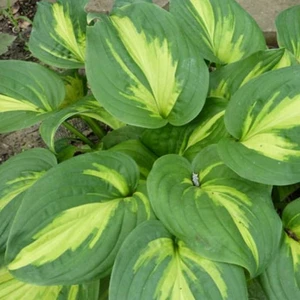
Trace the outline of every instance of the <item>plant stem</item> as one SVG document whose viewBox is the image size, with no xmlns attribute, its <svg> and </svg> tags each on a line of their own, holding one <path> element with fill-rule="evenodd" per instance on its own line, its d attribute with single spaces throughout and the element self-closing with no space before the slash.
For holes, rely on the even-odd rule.
<svg viewBox="0 0 300 300">
<path fill-rule="evenodd" d="M 96 147 L 95 146 L 93 142 L 91 141 L 84 135 L 79 131 L 72 125 L 69 123 L 65 121 L 61 124 L 66 128 L 72 133 L 80 139 L 86 144 L 90 146 L 92 148 Z"/>
<path fill-rule="evenodd" d="M 89 117 L 83 116 L 80 117 L 87 123 L 87 124 L 92 130 L 97 137 L 101 140 L 105 135 L 105 131 L 99 126 L 95 120 Z"/>
</svg>

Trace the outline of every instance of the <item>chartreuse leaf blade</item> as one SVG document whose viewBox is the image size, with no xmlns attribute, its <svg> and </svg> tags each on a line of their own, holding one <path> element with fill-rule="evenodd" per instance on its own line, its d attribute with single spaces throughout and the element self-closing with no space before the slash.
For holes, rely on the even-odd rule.
<svg viewBox="0 0 300 300">
<path fill-rule="evenodd" d="M 263 288 L 268 296 L 268 299 L 273 300 L 285 299 L 290 300 L 300 298 L 300 245 L 299 241 L 300 233 L 300 197 L 286 206 L 283 212 L 282 218 L 284 229 L 280 250 L 266 270 L 259 278 Z"/>
<path fill-rule="evenodd" d="M 158 159 L 155 163 L 149 175 L 147 182 L 149 197 L 155 213 L 170 232 L 201 255 L 213 260 L 236 264 L 247 269 L 253 278 L 261 273 L 268 264 L 272 255 L 276 252 L 280 237 L 281 223 L 272 205 L 269 187 L 251 183 L 242 179 L 223 164 L 216 151 L 216 145 L 204 149 L 194 158 L 192 165 L 184 158 L 177 155 L 167 155 Z"/>
<path fill-rule="evenodd" d="M 117 120 L 102 107 L 99 102 L 95 100 L 93 96 L 87 96 L 68 106 L 62 109 L 45 120 L 42 123 L 39 129 L 41 136 L 46 144 L 51 150 L 55 152 L 55 134 L 61 124 L 68 119 L 75 116 L 87 116 L 102 122 L 114 129 L 116 129 L 123 126 L 124 124 Z"/>
<path fill-rule="evenodd" d="M 212 97 L 221 97 L 226 99 L 230 99 L 232 95 L 242 86 L 250 80 L 260 75 L 269 71 L 293 65 L 298 64 L 296 60 L 288 50 L 284 49 L 273 49 L 271 50 L 259 51 L 237 62 L 232 63 L 218 69 L 210 73 L 210 86 L 209 95 Z"/>
<path fill-rule="evenodd" d="M 161 222 L 157 221 L 147 221 L 137 227 L 128 237 L 123 244 L 117 256 L 115 264 L 112 273 L 109 294 L 112 300 L 122 299 L 126 300 L 153 299 L 158 299 L 162 300 L 171 299 L 247 299 L 246 283 L 242 268 L 232 265 L 215 262 L 209 260 L 199 255 L 191 249 L 183 242 L 174 238 L 165 228 Z"/>
<path fill-rule="evenodd" d="M 71 105 L 75 103 L 86 95 L 87 88 L 87 84 L 86 79 L 84 76 L 80 75 L 77 69 L 72 69 L 74 70 L 68 70 L 64 72 L 61 76 L 65 86 L 66 94 L 63 103 L 61 103 L 60 108 L 64 108 Z"/>
<path fill-rule="evenodd" d="M 292 53 L 293 53 L 300 63 L 300 34 L 299 30 L 300 20 L 300 4 L 289 8 L 281 12 L 277 17 L 275 22 L 277 31 L 277 38 L 279 46 L 288 49 Z"/>
<path fill-rule="evenodd" d="M 24 193 L 50 169 L 57 164 L 55 156 L 49 150 L 36 148 L 19 154 L 11 158 L 0 166 L 0 217 L 1 221 L 0 226 L 0 254 L 4 253 L 6 244 L 11 226 L 18 209 L 20 207 Z"/>
<path fill-rule="evenodd" d="M 170 5 L 170 12 L 176 17 L 178 22 L 182 27 L 185 32 L 190 38 L 191 42 L 197 46 L 200 54 L 209 61 L 218 63 L 225 64 L 237 61 L 257 51 L 266 49 L 264 37 L 260 29 L 252 17 L 233 0 L 191 0 L 185 1 L 177 0 L 173 0 Z"/>
<path fill-rule="evenodd" d="M 116 9 L 110 17 L 103 17 L 101 21 L 87 29 L 87 53 L 86 64 L 87 76 L 94 94 L 98 101 L 113 115 L 125 123 L 132 125 L 150 128 L 158 128 L 170 123 L 177 126 L 187 123 L 199 113 L 204 103 L 208 86 L 208 71 L 203 59 L 199 57 L 180 30 L 171 14 L 155 5 L 148 3 L 136 3 Z"/>
<path fill-rule="evenodd" d="M 28 284 L 24 282 L 18 280 L 11 275 L 6 268 L 2 267 L 0 270 L 0 299 L 10 300 L 21 299 L 25 299 L 38 300 L 42 299 L 49 300 L 98 300 L 99 288 L 99 281 L 95 281 L 90 283 L 86 283 L 81 285 L 64 286 L 60 285 L 56 286 L 37 286 Z"/>
<path fill-rule="evenodd" d="M 38 58 L 42 61 L 53 66 L 63 68 L 76 68 L 83 67 L 85 58 L 85 46 L 86 36 L 85 32 L 86 26 L 86 14 L 83 7 L 89 2 L 86 0 L 81 0 L 77 1 L 71 0 L 62 0 L 54 3 L 44 2 L 38 3 L 38 9 L 34 19 L 32 32 L 30 37 L 29 46 L 30 51 Z"/>
<path fill-rule="evenodd" d="M 24 198 L 11 230 L 7 248 L 6 259 L 9 271 L 17 278 L 30 283 L 51 285 L 62 284 L 76 284 L 108 275 L 113 264 L 117 251 L 125 238 L 137 224 L 154 217 L 146 193 L 144 184 L 138 184 L 139 178 L 139 169 L 133 160 L 125 154 L 102 151 L 83 155 L 67 160 L 51 170 L 30 189 Z"/>
<path fill-rule="evenodd" d="M 208 98 L 203 109 L 195 121 L 196 126 L 193 129 L 193 130 L 189 136 L 182 155 L 192 161 L 197 154 L 203 149 L 208 146 L 212 144 L 218 143 L 219 140 L 229 135 L 228 134 L 225 127 L 224 120 L 225 109 L 226 109 L 228 103 L 227 100 L 220 98 Z"/>
<path fill-rule="evenodd" d="M 49 113 L 59 107 L 63 100 L 65 95 L 65 90 L 63 82 L 55 73 L 36 63 L 10 60 L 8 61 L 0 61 L 0 119 L 1 117 L 0 130 L 1 133 L 8 132 L 28 127 L 48 116 Z"/>
<path fill-rule="evenodd" d="M 294 66 L 266 73 L 246 84 L 234 94 L 226 110 L 225 117 L 225 124 L 228 131 L 233 137 L 222 140 L 219 144 L 219 153 L 226 164 L 241 176 L 253 181 L 273 185 L 286 185 L 295 183 L 300 181 L 300 150 L 298 137 L 300 133 L 300 87 L 299 83 L 300 77 L 300 66 Z"/>
</svg>

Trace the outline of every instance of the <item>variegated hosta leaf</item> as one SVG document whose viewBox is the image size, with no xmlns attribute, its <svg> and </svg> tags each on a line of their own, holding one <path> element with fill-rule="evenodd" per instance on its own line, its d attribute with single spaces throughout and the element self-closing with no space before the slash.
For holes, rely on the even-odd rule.
<svg viewBox="0 0 300 300">
<path fill-rule="evenodd" d="M 8 132 L 28 127 L 36 123 L 44 118 L 61 104 L 65 95 L 65 90 L 63 82 L 55 73 L 36 63 L 10 60 L 6 61 L 0 61 L 0 133 Z"/>
<path fill-rule="evenodd" d="M 300 4 L 289 8 L 283 11 L 276 17 L 277 38 L 279 46 L 287 49 L 293 53 L 300 63 L 300 34 L 299 30 L 300 22 Z"/>
<path fill-rule="evenodd" d="M 51 152 L 45 149 L 41 149 L 35 148 L 19 154 L 11 158 L 0 166 L 0 245 L 0 255 L 4 252 L 10 229 L 14 219 L 14 217 L 22 201 L 25 192 L 50 169 L 56 165 L 56 158 Z"/>
<path fill-rule="evenodd" d="M 286 231 L 294 240 L 299 241 L 300 241 L 300 197 L 292 202 L 288 205 L 287 206 L 283 212 L 282 218 L 284 226 Z"/>
<path fill-rule="evenodd" d="M 150 128 L 159 128 L 169 123 L 179 126 L 187 123 L 197 116 L 203 106 L 208 88 L 208 70 L 203 60 L 197 53 L 194 48 L 186 39 L 171 14 L 155 5 L 148 3 L 135 3 L 115 10 L 110 17 L 104 17 L 94 25 L 89 27 L 87 31 L 87 51 L 86 66 L 87 76 L 93 92 L 98 101 L 113 115 L 127 124 Z"/>
<path fill-rule="evenodd" d="M 260 277 L 260 281 L 267 295 L 269 300 L 279 300 L 283 299 L 288 300 L 300 299 L 300 197 L 288 205 L 283 212 L 283 220 L 284 232 L 281 245 L 280 250 L 277 256 L 273 258 L 272 262 L 264 273 Z"/>
<path fill-rule="evenodd" d="M 169 124 L 162 128 L 158 129 L 147 129 L 143 134 L 141 140 L 149 149 L 159 156 L 172 153 L 182 155 L 191 160 L 195 157 L 200 150 L 211 144 L 216 143 L 222 138 L 228 135 L 224 123 L 223 118 L 227 104 L 227 101 L 223 99 L 213 98 L 208 98 L 203 108 L 198 117 L 188 124 L 183 126 L 173 126 Z"/>
<path fill-rule="evenodd" d="M 182 155 L 189 135 L 190 135 L 196 125 L 195 121 L 199 118 L 197 118 L 187 125 L 179 126 L 174 126 L 170 124 L 158 129 L 146 129 L 141 136 L 141 140 L 144 145 L 154 153 L 158 156 L 162 156 L 168 154 L 178 154 Z"/>
<path fill-rule="evenodd" d="M 224 64 L 234 62 L 246 57 L 255 52 L 266 49 L 266 46 L 263 34 L 253 18 L 238 4 L 233 0 L 172 0 L 170 6 L 170 12 L 175 16 L 192 43 L 196 45 L 200 54 L 209 61 Z"/>
<path fill-rule="evenodd" d="M 5 300 L 30 299 L 31 300 L 98 300 L 99 290 L 99 281 L 94 281 L 90 283 L 85 283 L 81 285 L 64 286 L 60 285 L 56 286 L 41 286 L 31 285 L 24 282 L 18 280 L 11 275 L 6 268 L 0 268 L 0 299 Z"/>
<path fill-rule="evenodd" d="M 76 116 L 86 116 L 100 121 L 108 125 L 112 128 L 115 129 L 123 126 L 124 124 L 117 120 L 102 107 L 99 102 L 95 100 L 93 96 L 88 96 L 78 101 L 73 104 L 68 106 L 49 117 L 44 121 L 42 123 L 40 127 L 40 134 L 44 141 L 51 150 L 55 152 L 55 134 L 61 124 L 69 118 Z"/>
<path fill-rule="evenodd" d="M 213 260 L 236 264 L 247 269 L 252 277 L 256 276 L 261 273 L 268 264 L 274 253 L 276 253 L 280 237 L 281 223 L 279 218 L 274 209 L 271 201 L 269 187 L 252 183 L 241 178 L 224 165 L 217 154 L 216 146 L 212 145 L 201 151 L 191 164 L 184 158 L 177 155 L 167 155 L 158 159 L 155 163 L 148 177 L 147 186 L 150 200 L 155 213 L 170 232 L 201 255 Z"/>
<path fill-rule="evenodd" d="M 263 274 L 258 278 L 264 290 L 268 297 L 267 300 L 291 300 L 300 299 L 300 285 L 296 282 L 296 277 L 298 277 L 298 283 L 300 278 L 299 273 L 299 269 L 296 275 L 295 266 L 299 266 L 298 262 L 300 254 L 300 249 L 299 242 L 292 241 L 285 233 L 283 240 L 279 253 L 273 258 L 271 263 Z M 297 261 L 293 261 L 296 257 Z M 291 246 L 295 244 L 298 245 Z"/>
<path fill-rule="evenodd" d="M 45 63 L 60 68 L 79 68 L 84 66 L 85 57 L 86 27 L 86 12 L 84 11 L 84 7 L 88 2 L 88 0 L 61 0 L 54 3 L 51 3 L 44 1 L 38 3 L 38 9 L 34 19 L 32 32 L 30 36 L 29 47 L 33 55 Z"/>
<path fill-rule="evenodd" d="M 128 155 L 134 159 L 138 166 L 140 171 L 141 177 L 141 178 L 146 179 L 154 163 L 157 158 L 157 156 L 146 147 L 138 140 L 129 140 L 118 144 L 115 146 L 109 149 L 111 151 L 115 151 L 124 153 Z"/>
<path fill-rule="evenodd" d="M 126 236 L 134 229 L 137 224 L 154 217 L 147 197 L 145 184 L 139 184 L 139 171 L 135 162 L 127 155 L 120 153 L 101 151 L 83 155 L 67 160 L 51 170 L 42 178 L 27 192 L 11 229 L 6 254 L 6 261 L 8 268 L 16 278 L 34 284 L 50 285 L 65 284 L 76 284 L 106 276 L 111 270 L 116 254 Z"/>
<path fill-rule="evenodd" d="M 235 93 L 231 99 L 225 113 L 225 124 L 228 131 L 233 137 L 222 140 L 219 144 L 219 153 L 226 164 L 241 176 L 253 181 L 273 185 L 286 185 L 295 183 L 300 181 L 300 146 L 299 142 L 300 130 L 300 66 L 292 66 L 266 73 L 253 80 L 246 84 Z"/>
<path fill-rule="evenodd" d="M 109 294 L 111 300 L 154 300 L 181 299 L 198 300 L 196 299 L 247 300 L 247 293 L 245 276 L 242 268 L 233 265 L 216 262 L 206 259 L 195 252 L 182 241 L 175 238 L 171 235 L 159 221 L 148 221 L 138 226 L 128 237 L 123 244 L 117 256 L 112 273 Z"/>
<path fill-rule="evenodd" d="M 195 124 L 198 124 L 193 129 L 187 140 L 183 154 L 187 158 L 192 161 L 197 154 L 203 149 L 207 146 L 217 143 L 224 137 L 228 136 L 227 130 L 226 130 L 224 122 L 224 118 L 225 110 L 228 104 L 227 100 L 218 98 L 208 98 L 203 109 L 196 120 Z"/>
<path fill-rule="evenodd" d="M 259 51 L 246 58 L 239 61 L 220 68 L 215 71 L 210 73 L 210 88 L 209 95 L 213 97 L 220 97 L 230 99 L 231 97 L 237 90 L 251 79 L 269 71 L 297 64 L 296 60 L 290 52 L 285 49 L 273 49 L 271 50 Z"/>
</svg>

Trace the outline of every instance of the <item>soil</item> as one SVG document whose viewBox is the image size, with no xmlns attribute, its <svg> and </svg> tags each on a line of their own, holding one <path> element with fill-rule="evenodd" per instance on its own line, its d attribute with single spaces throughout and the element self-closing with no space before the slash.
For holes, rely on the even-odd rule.
<svg viewBox="0 0 300 300">
<path fill-rule="evenodd" d="M 16 37 L 13 43 L 9 48 L 7 52 L 0 56 L 0 60 L 5 60 L 10 59 L 30 61 L 37 61 L 28 50 L 27 45 L 31 30 L 31 23 L 22 17 L 25 17 L 32 21 L 35 13 L 38 0 L 19 0 L 7 11 L 16 23 L 16 24 L 2 14 L 0 16 L 0 32 L 7 33 Z M 45 146 L 38 132 L 38 126 L 34 126 L 30 128 L 16 132 L 5 134 L 0 134 L 0 164 L 2 163 L 10 157 L 26 149 L 29 149 L 35 147 L 43 147 Z"/>
<path fill-rule="evenodd" d="M 31 54 L 28 50 L 27 45 L 29 38 L 31 30 L 31 24 L 29 21 L 32 21 L 36 10 L 36 6 L 37 0 L 20 0 L 15 3 L 11 8 L 6 10 L 9 13 L 16 23 L 16 27 L 11 21 L 11 20 L 3 15 L 4 14 L 0 15 L 0 31 L 17 37 L 7 52 L 0 56 L 0 60 L 11 59 L 37 61 Z M 29 19 L 28 21 L 22 17 Z"/>
</svg>

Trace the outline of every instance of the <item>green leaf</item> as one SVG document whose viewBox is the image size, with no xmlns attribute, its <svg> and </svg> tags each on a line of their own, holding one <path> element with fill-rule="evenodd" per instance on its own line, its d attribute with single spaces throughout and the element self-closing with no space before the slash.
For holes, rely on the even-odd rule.
<svg viewBox="0 0 300 300">
<path fill-rule="evenodd" d="M 288 234 L 284 234 L 281 245 L 280 250 L 277 255 L 273 257 L 272 262 L 268 267 L 264 273 L 258 278 L 264 290 L 267 295 L 267 300 L 291 300 L 300 299 L 300 273 L 299 269 L 300 253 L 300 247 L 299 243 L 288 237 Z"/>
<path fill-rule="evenodd" d="M 74 145 L 72 144 L 77 141 L 76 139 L 72 138 L 63 138 L 56 141 L 54 147 L 56 152 L 56 156 L 59 163 L 69 159 L 75 156 L 76 152 L 78 153 L 79 152 L 80 154 L 80 149 Z"/>
<path fill-rule="evenodd" d="M 242 269 L 236 266 L 211 261 L 199 255 L 187 246 L 183 241 L 177 240 L 165 229 L 161 222 L 157 221 L 147 221 L 137 227 L 128 237 L 123 244 L 117 256 L 115 264 L 112 273 L 109 294 L 111 300 L 117 300 L 122 299 L 126 300 L 179 299 L 214 299 L 247 300 L 247 293 L 245 277 Z"/>
<path fill-rule="evenodd" d="M 282 300 L 280 299 L 292 300 L 300 298 L 300 198 L 299 198 L 287 205 L 283 212 L 282 218 L 284 229 L 281 246 L 277 256 L 273 258 L 272 262 L 260 277 L 260 281 L 267 295 L 269 300 Z"/>
<path fill-rule="evenodd" d="M 26 282 L 39 285 L 76 284 L 103 277 L 110 273 L 116 255 L 126 236 L 140 223 L 154 217 L 146 192 L 146 188 L 143 183 L 139 184 L 139 170 L 135 162 L 125 154 L 109 151 L 100 151 L 78 156 L 63 162 L 43 176 L 25 195 L 21 206 L 12 226 L 7 246 L 6 259 L 9 271 L 17 278 Z"/>
<path fill-rule="evenodd" d="M 179 126 L 187 123 L 197 116 L 204 104 L 208 86 L 208 70 L 203 60 L 186 40 L 171 14 L 155 5 L 148 3 L 135 3 L 115 10 L 110 17 L 103 17 L 102 20 L 87 29 L 87 47 L 86 68 L 88 80 L 95 96 L 104 108 L 113 115 L 123 122 L 131 125 L 149 128 L 159 128 L 169 123 Z"/>
<path fill-rule="evenodd" d="M 253 181 L 273 185 L 286 185 L 296 183 L 300 181 L 300 147 L 299 143 L 300 127 L 300 112 L 299 108 L 300 102 L 300 66 L 293 66 L 270 72 L 262 75 L 246 84 L 234 94 L 226 110 L 225 117 L 225 124 L 228 131 L 232 136 L 223 140 L 219 143 L 219 154 L 226 164 L 241 176 Z"/>
<path fill-rule="evenodd" d="M 175 126 L 168 124 L 162 128 L 156 129 L 146 129 L 141 136 L 141 140 L 144 145 L 154 153 L 158 156 L 162 156 L 168 154 L 178 154 L 182 155 L 184 151 L 188 138 L 192 131 L 195 126 L 196 120 L 199 118 L 195 118 L 197 119 L 188 124 L 183 126 Z"/>
<path fill-rule="evenodd" d="M 8 48 L 12 44 L 16 37 L 12 35 L 5 33 L 0 32 L 0 55 L 5 54 L 3 53 L 7 52 Z"/>
<path fill-rule="evenodd" d="M 234 63 L 229 64 L 210 73 L 210 88 L 209 95 L 213 97 L 221 97 L 229 100 L 234 93 L 242 86 L 250 80 L 260 75 L 269 71 L 297 64 L 295 59 L 290 52 L 285 49 L 273 49 L 271 50 L 259 51 L 246 58 Z"/>
<path fill-rule="evenodd" d="M 286 232 L 295 240 L 299 242 L 300 242 L 300 197 L 292 202 L 288 205 L 287 206 L 283 212 L 282 219 Z"/>
<path fill-rule="evenodd" d="M 57 164 L 55 156 L 49 150 L 36 148 L 37 149 L 32 149 L 12 157 L 0 166 L 0 220 L 1 218 L 0 227 L 0 254 L 4 252 L 10 229 L 17 211 L 20 206 L 25 193 L 30 187 L 50 169 Z"/>
<path fill-rule="evenodd" d="M 223 99 L 213 98 L 208 98 L 201 112 L 193 121 L 186 125 L 182 126 L 173 126 L 169 124 L 162 128 L 158 129 L 146 129 L 141 138 L 142 142 L 158 156 L 162 156 L 166 154 L 178 154 L 187 157 L 190 161 L 195 157 L 200 150 L 211 144 L 217 143 L 222 138 L 228 135 L 224 123 L 223 118 L 227 104 L 227 101 Z"/>
<path fill-rule="evenodd" d="M 228 104 L 227 100 L 218 98 L 207 98 L 205 105 L 199 116 L 195 121 L 196 126 L 193 129 L 187 140 L 184 151 L 183 155 L 191 161 L 192 161 L 197 154 L 203 149 L 208 146 L 212 144 L 218 143 L 221 138 L 228 136 L 225 126 L 224 122 L 224 118 L 225 110 Z"/>
<path fill-rule="evenodd" d="M 236 1 L 230 0 L 189 0 L 185 1 L 179 0 L 173 0 L 170 4 L 170 11 L 177 19 L 177 21 L 181 26 L 192 43 L 196 45 L 200 54 L 206 59 L 212 62 L 224 64 L 230 63 L 241 59 L 250 55 L 255 52 L 266 49 L 265 39 L 262 32 L 254 20 Z"/>
<path fill-rule="evenodd" d="M 51 111 L 57 109 L 64 99 L 65 94 L 65 90 L 63 82 L 57 74 L 36 63 L 21 61 L 16 61 L 12 60 L 6 61 L 0 61 L 0 133 L 8 132 L 28 127 L 47 117 Z"/>
<path fill-rule="evenodd" d="M 86 36 L 85 32 L 86 28 L 86 14 L 83 7 L 88 3 L 88 0 L 61 0 L 54 3 L 44 2 L 43 1 L 38 3 L 38 9 L 34 19 L 32 32 L 31 32 L 29 44 L 29 48 L 33 55 L 45 63 L 60 68 L 79 68 L 84 66 L 85 54 L 85 46 Z"/>
<path fill-rule="evenodd" d="M 24 282 L 20 281 L 15 278 L 9 273 L 7 269 L 2 267 L 0 270 L 0 299 L 11 300 L 22 299 L 39 300 L 43 299 L 44 300 L 98 300 L 99 288 L 99 281 L 95 281 L 90 283 L 85 283 L 81 285 L 64 286 L 60 285 L 56 286 L 37 286 L 28 284 Z"/>
<path fill-rule="evenodd" d="M 57 112 L 43 121 L 40 127 L 40 132 L 41 136 L 48 147 L 55 153 L 55 134 L 61 124 L 68 119 L 75 116 L 87 116 L 102 122 L 108 125 L 112 128 L 118 128 L 125 125 L 116 119 L 111 115 L 95 100 L 93 96 L 87 96 L 78 101 L 73 104 L 66 107 Z"/>
<path fill-rule="evenodd" d="M 281 12 L 277 17 L 275 22 L 277 31 L 277 39 L 279 46 L 288 49 L 292 53 L 293 53 L 300 63 L 300 33 L 298 29 L 300 25 L 300 4 L 289 8 Z"/>
<path fill-rule="evenodd" d="M 106 149 L 108 149 L 121 143 L 125 141 L 132 140 L 139 140 L 142 134 L 145 130 L 144 128 L 127 125 L 116 130 L 110 131 L 102 140 L 103 144 Z"/>
<path fill-rule="evenodd" d="M 300 298 L 300 197 L 286 206 L 283 212 L 282 218 L 284 229 L 280 250 L 277 256 L 273 258 L 272 262 L 264 273 L 259 278 L 264 289 L 270 300 L 282 300 L 280 299 L 292 300 Z"/>
<path fill-rule="evenodd" d="M 157 158 L 158 157 L 154 154 L 147 148 L 138 140 L 129 140 L 121 143 L 109 149 L 111 151 L 116 151 L 124 153 L 133 158 L 139 167 L 141 178 L 146 179 L 154 163 Z"/>
<path fill-rule="evenodd" d="M 68 70 L 62 74 L 61 77 L 64 82 L 66 93 L 64 100 L 60 107 L 64 108 L 65 107 L 71 105 L 81 99 L 86 95 L 87 90 L 86 79 L 85 77 L 78 74 L 78 70 Z"/>
<path fill-rule="evenodd" d="M 201 151 L 195 158 L 192 164 L 184 158 L 177 155 L 167 155 L 158 159 L 155 163 L 148 177 L 147 186 L 150 200 L 155 213 L 170 232 L 185 243 L 195 251 L 207 258 L 217 261 L 236 264 L 245 268 L 249 271 L 251 277 L 255 277 L 263 271 L 276 251 L 280 238 L 281 222 L 272 205 L 269 187 L 252 183 L 241 178 L 224 165 L 217 153 L 216 144 Z"/>
</svg>

